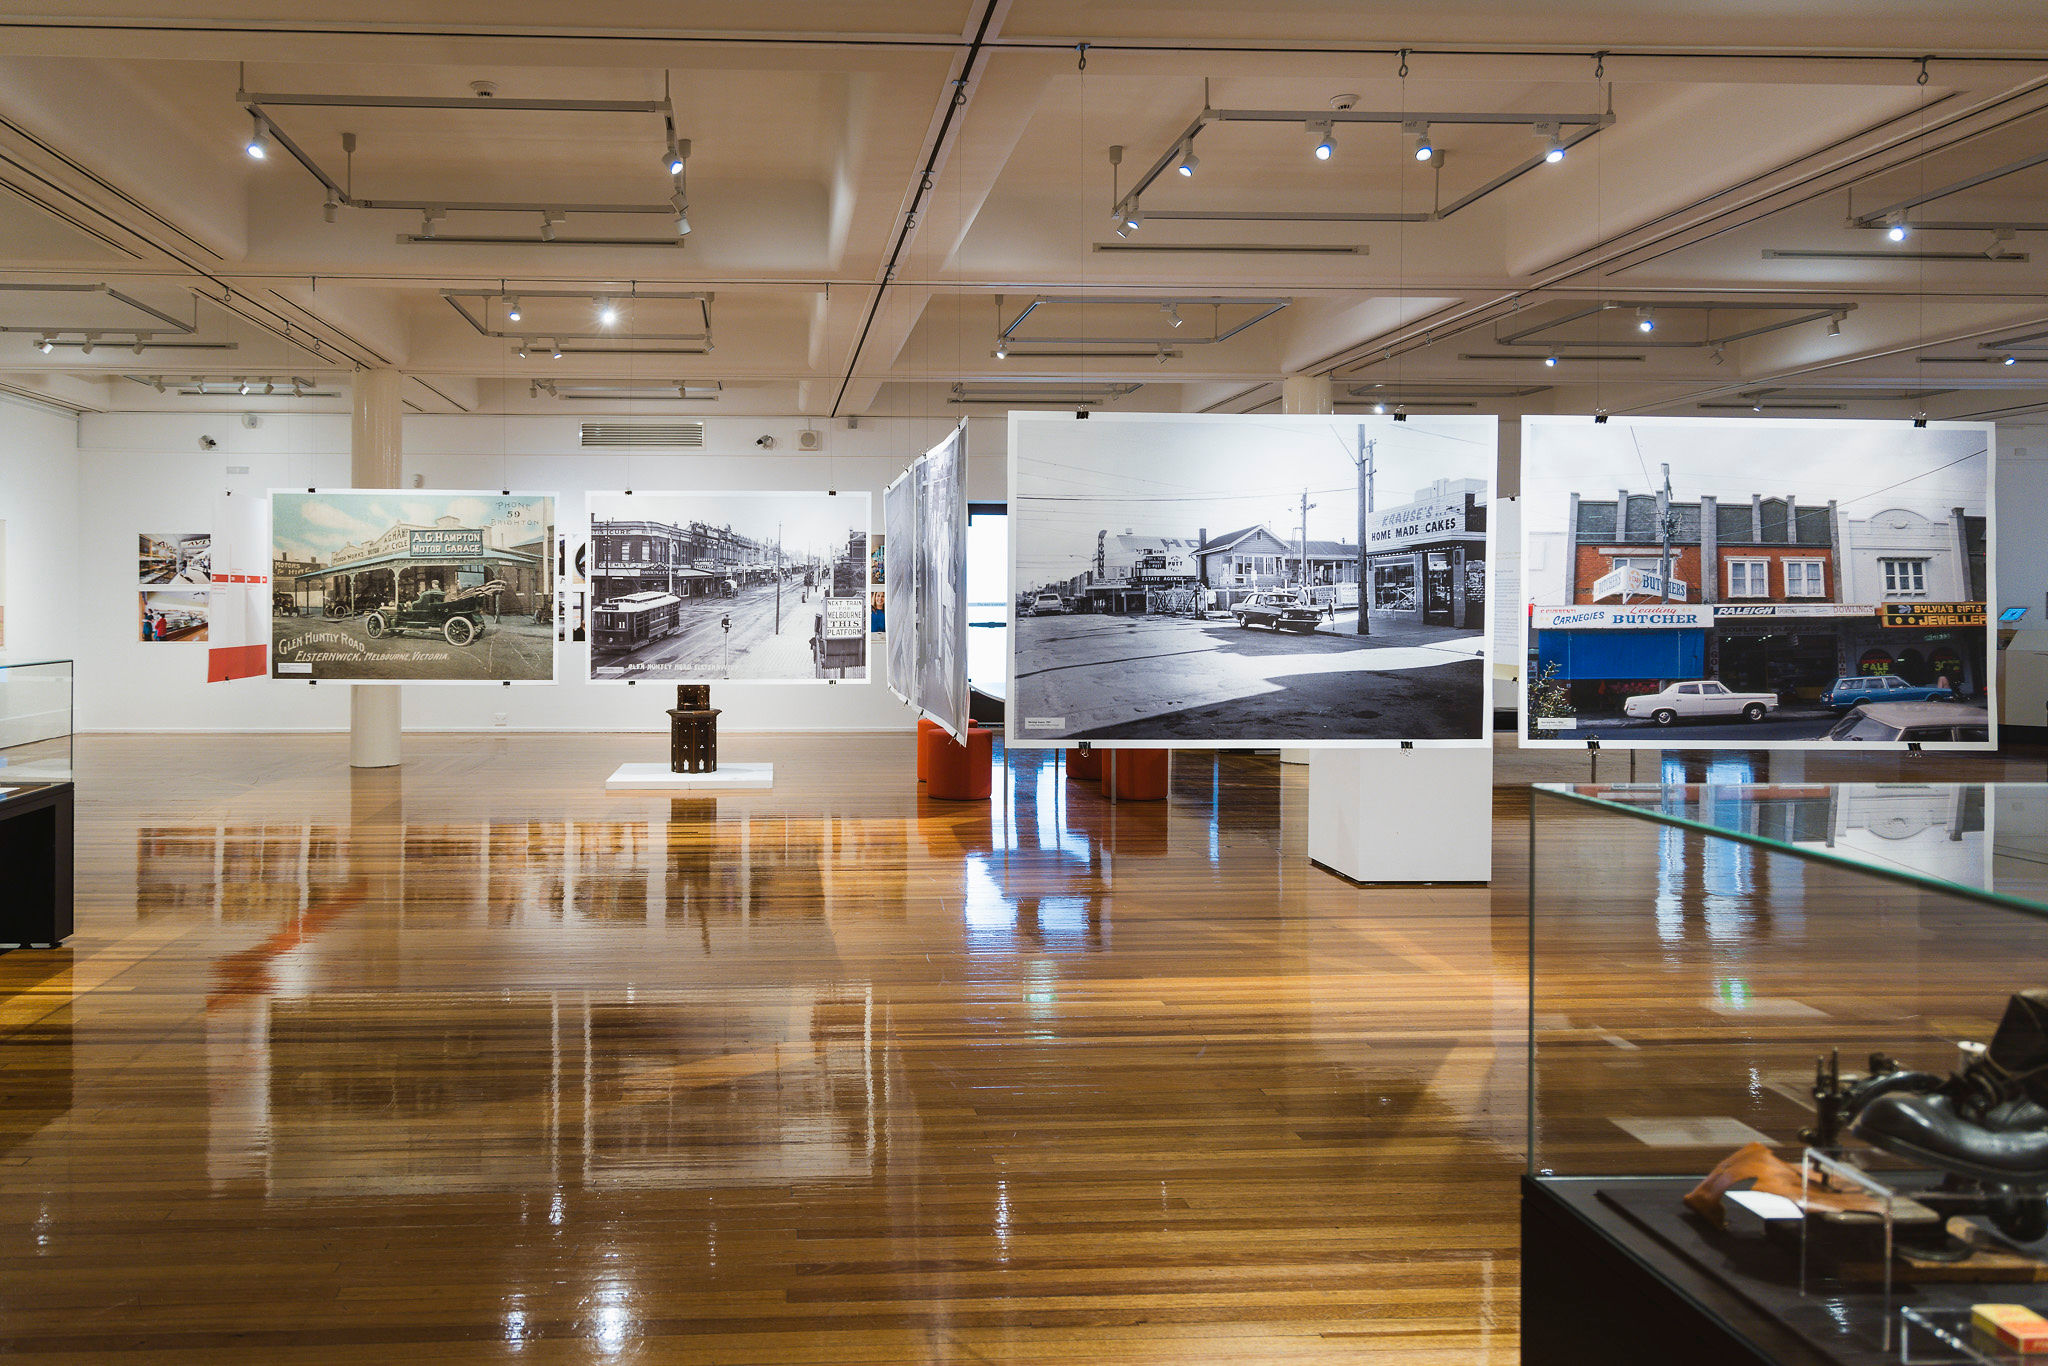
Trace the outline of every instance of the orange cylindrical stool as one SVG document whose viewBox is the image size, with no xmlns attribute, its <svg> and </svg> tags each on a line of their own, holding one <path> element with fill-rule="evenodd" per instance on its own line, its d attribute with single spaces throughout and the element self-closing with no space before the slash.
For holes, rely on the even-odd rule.
<svg viewBox="0 0 2048 1366">
<path fill-rule="evenodd" d="M 1078 749 L 1069 749 L 1065 754 L 1067 774 L 1070 779 L 1099 780 L 1102 774 L 1102 750 L 1092 749 L 1085 751 Z"/>
<path fill-rule="evenodd" d="M 992 789 L 993 729 L 970 725 L 963 745 L 942 731 L 929 742 L 929 763 L 926 795 L 934 799 L 960 801 L 989 800 Z"/>
<path fill-rule="evenodd" d="M 1114 795 L 1118 800 L 1148 801 L 1165 799 L 1168 795 L 1171 750 L 1163 749 L 1116 749 L 1101 761 L 1101 790 L 1104 796 Z"/>
<path fill-rule="evenodd" d="M 917 781 L 924 782 L 928 781 L 930 764 L 930 744 L 935 739 L 943 740 L 947 738 L 944 728 L 928 718 L 920 718 L 917 724 Z"/>
</svg>

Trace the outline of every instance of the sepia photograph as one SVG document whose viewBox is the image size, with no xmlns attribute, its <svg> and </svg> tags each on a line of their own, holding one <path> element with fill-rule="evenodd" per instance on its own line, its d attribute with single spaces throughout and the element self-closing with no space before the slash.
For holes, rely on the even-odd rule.
<svg viewBox="0 0 2048 1366">
<path fill-rule="evenodd" d="M 140 585 L 175 585 L 205 587 L 211 584 L 211 533 L 146 533 L 139 533 L 138 571 Z"/>
<path fill-rule="evenodd" d="M 864 492 L 591 492 L 588 572 L 590 671 L 593 681 L 720 682 L 865 682 L 867 677 L 869 496 Z"/>
<path fill-rule="evenodd" d="M 1010 432 L 1013 619 L 1008 736 L 1019 747 L 1122 741 L 1187 746 L 1485 743 L 1490 724 L 1486 561 L 1498 431 L 1492 416 L 1316 417 L 1012 413 Z"/>
<path fill-rule="evenodd" d="M 1689 748 L 1874 744 L 1990 748 L 1996 671 L 1990 641 L 1992 429 L 1989 424 L 1833 420 L 1525 417 L 1522 490 L 1523 584 L 1528 601 L 1522 744 L 1532 746 Z"/>
<path fill-rule="evenodd" d="M 271 673 L 273 678 L 373 682 L 552 682 L 555 669 L 555 633 L 552 622 L 555 495 L 413 490 L 272 491 Z"/>
</svg>

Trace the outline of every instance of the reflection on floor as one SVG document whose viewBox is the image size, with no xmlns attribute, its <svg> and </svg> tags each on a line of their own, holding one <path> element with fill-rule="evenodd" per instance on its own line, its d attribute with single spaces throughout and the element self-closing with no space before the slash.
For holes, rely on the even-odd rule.
<svg viewBox="0 0 2048 1366">
<path fill-rule="evenodd" d="M 293 1361 L 1297 1361 L 1512 1362 L 1516 1178 L 1523 1158 L 1526 788 L 1497 800 L 1497 888 L 1358 890 L 1311 868 L 1304 858 L 1305 770 L 1251 755 L 1182 755 L 1169 802 L 1110 804 L 1039 754 L 1012 756 L 992 804 L 947 804 L 916 795 L 909 738 L 728 737 L 728 758 L 776 762 L 775 791 L 686 800 L 602 792 L 603 775 L 660 747 L 652 737 L 408 737 L 404 769 L 351 773 L 337 737 L 87 739 L 80 743 L 80 932 L 66 951 L 1 957 L 0 1350 L 30 1360 Z M 1507 756 L 1504 774 L 1582 779 L 1584 756 Z M 1639 1017 L 1598 1010 L 1600 1028 L 1628 1032 Z M 166 782 L 125 781 L 142 761 Z"/>
</svg>

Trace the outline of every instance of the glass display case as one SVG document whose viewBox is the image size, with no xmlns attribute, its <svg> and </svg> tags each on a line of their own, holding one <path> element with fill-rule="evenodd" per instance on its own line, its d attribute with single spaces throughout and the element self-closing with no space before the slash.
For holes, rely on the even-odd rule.
<svg viewBox="0 0 2048 1366">
<path fill-rule="evenodd" d="M 40 783 L 70 781 L 73 776 L 73 663 L 68 659 L 12 658 L 0 654 L 0 789 L 23 781 Z"/>
<path fill-rule="evenodd" d="M 2048 986 L 2048 784 L 1887 784 L 1854 785 L 1543 785 L 1532 792 L 1529 853 L 1528 1173 L 1523 1186 L 1523 1361 L 1529 1366 L 1615 1362 L 1782 1362 L 1832 1366 L 2021 1360 L 1970 1323 L 1976 1304 L 2021 1305 L 2048 1314 L 2048 998 L 2019 995 Z"/>
</svg>

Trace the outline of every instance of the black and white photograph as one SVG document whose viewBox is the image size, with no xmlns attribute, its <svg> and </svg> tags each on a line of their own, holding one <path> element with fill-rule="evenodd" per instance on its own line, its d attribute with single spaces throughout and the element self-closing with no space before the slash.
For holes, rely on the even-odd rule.
<svg viewBox="0 0 2048 1366">
<path fill-rule="evenodd" d="M 1807 419 L 1613 418 L 1525 417 L 1522 452 L 1523 586 L 1528 599 L 1521 742 L 1529 746 L 1693 748 L 1862 744 L 1989 749 L 1995 741 L 1995 680 L 1985 604 L 1993 600 L 1993 429 L 1989 424 Z"/>
<path fill-rule="evenodd" d="M 141 532 L 139 536 L 138 561 L 138 582 L 144 586 L 168 586 L 207 587 L 212 581 L 210 532 L 160 533 Z"/>
<path fill-rule="evenodd" d="M 1095 742 L 1200 747 L 1255 745 L 1485 744 L 1489 729 L 1488 516 L 1495 480 L 1497 425 L 1492 416 L 1283 416 L 1011 413 L 1010 430 L 1013 621 L 1008 743 L 1029 748 Z"/>
<path fill-rule="evenodd" d="M 325 490 L 271 492 L 271 676 L 278 679 L 413 683 L 554 681 L 556 636 L 551 621 L 555 495 L 418 490 Z"/>
<path fill-rule="evenodd" d="M 917 552 L 916 629 L 919 682 L 917 702 L 925 714 L 959 738 L 968 724 L 965 647 L 966 637 L 966 511 L 964 497 L 965 428 L 958 427 L 914 464 L 917 504 Z"/>
<path fill-rule="evenodd" d="M 897 622 L 899 627 L 886 635 L 888 687 L 903 701 L 918 706 L 919 679 L 917 661 L 915 578 L 916 574 L 917 489 L 914 465 L 885 488 L 883 499 L 884 519 L 883 550 L 885 566 L 882 582 L 885 619 Z"/>
<path fill-rule="evenodd" d="M 139 592 L 139 641 L 146 643 L 204 643 L 209 639 L 210 594 L 203 590 L 160 590 Z"/>
<path fill-rule="evenodd" d="M 869 494 L 819 491 L 591 493 L 588 561 L 590 676 L 595 681 L 810 683 L 867 681 Z"/>
</svg>

